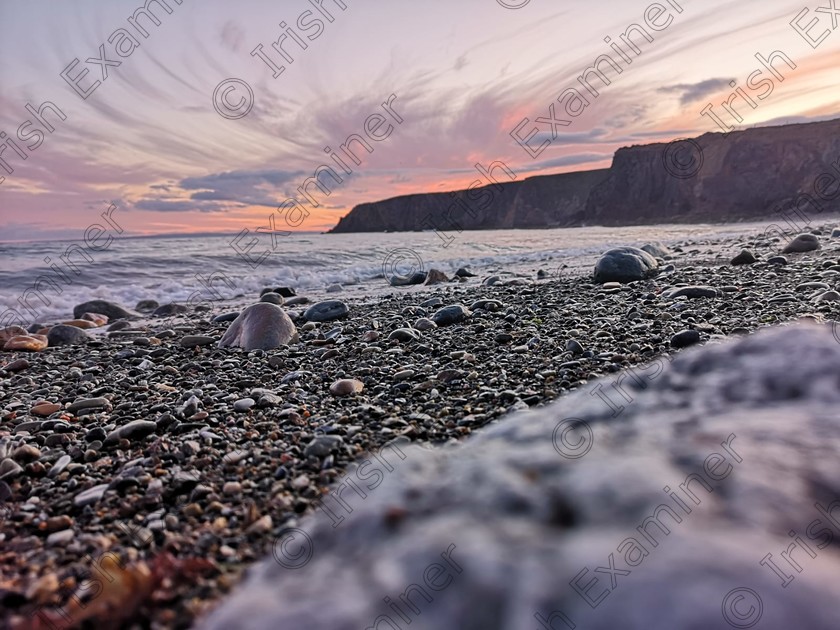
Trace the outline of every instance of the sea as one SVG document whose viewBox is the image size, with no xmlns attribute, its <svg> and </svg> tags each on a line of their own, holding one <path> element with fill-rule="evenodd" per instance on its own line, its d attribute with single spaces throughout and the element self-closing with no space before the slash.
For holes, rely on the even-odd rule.
<svg viewBox="0 0 840 630">
<path fill-rule="evenodd" d="M 92 263 L 77 253 L 69 258 L 77 266 L 77 274 L 60 257 L 75 243 L 83 245 L 82 241 L 0 242 L 0 316 L 10 308 L 20 313 L 28 322 L 48 322 L 69 318 L 75 305 L 91 299 L 106 299 L 132 309 L 139 300 L 150 299 L 163 303 L 186 302 L 200 290 L 213 299 L 202 279 L 217 278 L 212 285 L 223 299 L 257 295 L 265 287 L 287 286 L 309 296 L 375 296 L 384 292 L 414 290 L 392 286 L 391 279 L 410 276 L 414 272 L 436 268 L 450 275 L 463 266 L 480 276 L 494 273 L 531 275 L 540 268 L 552 277 L 586 272 L 602 252 L 610 247 L 658 242 L 668 244 L 714 240 L 753 231 L 760 235 L 766 224 L 741 223 L 726 225 L 668 225 L 621 227 L 588 227 L 530 230 L 448 231 L 446 241 L 436 232 L 334 234 L 298 233 L 278 237 L 273 245 L 266 236 L 249 251 L 250 260 L 231 246 L 234 236 L 117 237 L 105 251 L 87 251 Z M 342 285 L 342 292 L 334 293 L 336 284 Z M 45 259 L 57 267 L 51 270 Z M 249 240 L 241 240 L 240 250 Z"/>
</svg>

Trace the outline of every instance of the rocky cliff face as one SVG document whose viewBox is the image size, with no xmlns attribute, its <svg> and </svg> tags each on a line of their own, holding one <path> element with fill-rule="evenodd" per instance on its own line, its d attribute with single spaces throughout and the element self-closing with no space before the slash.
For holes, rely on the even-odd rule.
<svg viewBox="0 0 840 630">
<path fill-rule="evenodd" d="M 609 169 L 543 176 L 467 191 L 410 195 L 357 206 L 334 227 L 333 232 L 402 231 L 432 229 L 492 229 L 565 227 L 585 225 L 618 225 L 662 223 L 725 222 L 778 217 L 778 208 L 790 209 L 794 201 L 809 219 L 826 212 L 840 212 L 840 119 L 823 122 L 751 129 L 726 134 L 710 133 L 680 144 L 655 144 L 618 149 Z"/>
</svg>

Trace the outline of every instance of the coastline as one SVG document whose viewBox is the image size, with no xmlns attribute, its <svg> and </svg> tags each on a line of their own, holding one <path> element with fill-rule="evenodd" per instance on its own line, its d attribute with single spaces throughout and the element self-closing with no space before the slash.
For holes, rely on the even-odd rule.
<svg viewBox="0 0 840 630">
<path fill-rule="evenodd" d="M 23 615 L 63 615 L 77 587 L 91 586 L 104 557 L 120 558 L 118 587 L 100 579 L 104 596 L 86 603 L 88 614 L 105 614 L 96 603 L 126 595 L 112 590 L 134 580 L 149 590 L 163 562 L 174 578 L 138 599 L 133 614 L 162 626 L 187 627 L 217 604 L 253 562 L 271 552 L 276 539 L 335 494 L 334 482 L 366 453 L 409 442 L 438 445 L 461 440 L 512 411 L 541 406 L 573 390 L 589 389 L 614 411 L 627 406 L 619 377 L 675 354 L 674 335 L 695 329 L 703 344 L 804 318 L 837 319 L 838 302 L 814 302 L 818 282 L 837 290 L 840 240 L 828 238 L 836 222 L 819 225 L 823 250 L 788 256 L 788 264 L 732 266 L 727 261 L 744 246 L 760 247 L 761 234 L 677 246 L 663 262 L 674 267 L 652 279 L 617 287 L 592 284 L 588 258 L 558 271 L 537 260 L 511 270 L 499 263 L 465 282 L 384 290 L 377 295 L 306 293 L 313 298 L 342 299 L 350 308 L 346 319 L 320 323 L 302 321 L 300 305 L 286 308 L 300 332 L 300 343 L 265 352 L 180 344 L 186 335 L 219 339 L 230 323 L 209 321 L 206 311 L 179 314 L 165 320 L 142 318 L 119 331 L 94 330 L 85 346 L 60 346 L 37 353 L 2 353 L 4 366 L 24 358 L 27 368 L 0 371 L 0 460 L 8 461 L 0 475 L 4 511 L 2 529 L 4 586 L 20 624 Z M 388 337 L 452 303 L 465 305 L 472 313 L 464 322 L 417 332 L 415 341 Z M 669 298 L 665 291 L 682 286 L 710 286 L 718 291 L 715 297 Z M 330 393 L 331 384 L 346 377 L 361 380 L 364 391 L 340 398 Z M 250 295 L 219 303 L 220 310 L 236 311 L 260 298 Z M 54 413 L 42 417 L 31 410 L 46 403 L 60 405 Z M 490 275 L 499 275 L 498 283 L 481 284 Z"/>
</svg>

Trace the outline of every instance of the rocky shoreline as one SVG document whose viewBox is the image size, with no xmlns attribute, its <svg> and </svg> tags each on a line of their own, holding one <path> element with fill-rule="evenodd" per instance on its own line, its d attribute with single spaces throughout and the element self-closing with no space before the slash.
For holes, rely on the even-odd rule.
<svg viewBox="0 0 840 630">
<path fill-rule="evenodd" d="M 736 243 L 686 243 L 665 252 L 643 279 L 624 284 L 543 270 L 528 276 L 470 277 L 414 291 L 398 290 L 376 299 L 340 300 L 347 312 L 333 304 L 316 308 L 299 296 L 247 296 L 217 318 L 166 304 L 156 318 L 146 314 L 94 327 L 66 325 L 30 331 L 51 343 L 37 352 L 3 352 L 0 367 L 0 551 L 2 624 L 16 628 L 115 627 L 187 628 L 217 605 L 252 563 L 275 550 L 277 541 L 319 507 L 351 465 L 366 453 L 401 452 L 411 442 L 436 446 L 456 442 L 511 412 L 542 406 L 571 391 L 585 389 L 613 410 L 626 406 L 619 389 L 597 390 L 628 370 L 680 352 L 679 348 L 740 335 L 804 317 L 818 321 L 837 320 L 840 309 L 840 238 L 831 238 L 836 222 L 814 230 L 821 249 L 785 254 L 785 261 L 767 262 L 780 246 L 747 234 Z M 261 299 L 288 314 L 299 340 L 269 350 L 218 346 L 240 311 Z M 734 247 L 758 253 L 756 262 L 707 264 Z M 82 307 L 73 317 L 96 324 L 93 311 Z M 238 332 L 227 335 L 235 346 L 249 337 Z"/>
</svg>

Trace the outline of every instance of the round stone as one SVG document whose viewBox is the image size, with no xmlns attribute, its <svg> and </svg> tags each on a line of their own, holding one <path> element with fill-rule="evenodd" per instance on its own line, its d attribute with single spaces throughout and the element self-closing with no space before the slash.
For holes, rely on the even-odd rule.
<svg viewBox="0 0 840 630">
<path fill-rule="evenodd" d="M 219 347 L 240 347 L 250 351 L 258 349 L 265 350 L 274 349 L 299 341 L 298 333 L 292 321 L 282 308 L 276 305 L 265 302 L 261 302 L 245 308 L 236 320 L 232 323 L 219 342 Z"/>
<path fill-rule="evenodd" d="M 349 312 L 349 308 L 344 302 L 337 300 L 329 300 L 319 302 L 307 308 L 303 315 L 304 319 L 311 322 L 322 322 L 336 320 L 347 316 Z"/>
<path fill-rule="evenodd" d="M 690 329 L 692 330 L 684 330 L 677 333 L 671 337 L 670 343 L 673 348 L 683 348 L 700 342 L 701 338 L 700 333 L 696 330 Z"/>
<path fill-rule="evenodd" d="M 438 326 L 446 326 L 462 322 L 472 314 L 467 308 L 459 304 L 443 307 L 437 311 L 432 315 L 431 320 Z"/>
<path fill-rule="evenodd" d="M 783 249 L 783 253 L 803 253 L 820 249 L 820 243 L 819 239 L 816 235 L 808 233 L 804 233 L 797 236 Z"/>
<path fill-rule="evenodd" d="M 612 281 L 624 283 L 646 279 L 654 275 L 658 269 L 658 263 L 655 258 L 645 251 L 632 247 L 621 247 L 612 249 L 603 254 L 596 264 L 594 274 L 594 281 L 599 284 Z"/>
<path fill-rule="evenodd" d="M 348 396 L 360 393 L 364 388 L 364 384 L 360 381 L 356 379 L 342 379 L 333 383 L 330 387 L 330 392 L 335 396 Z"/>
</svg>

